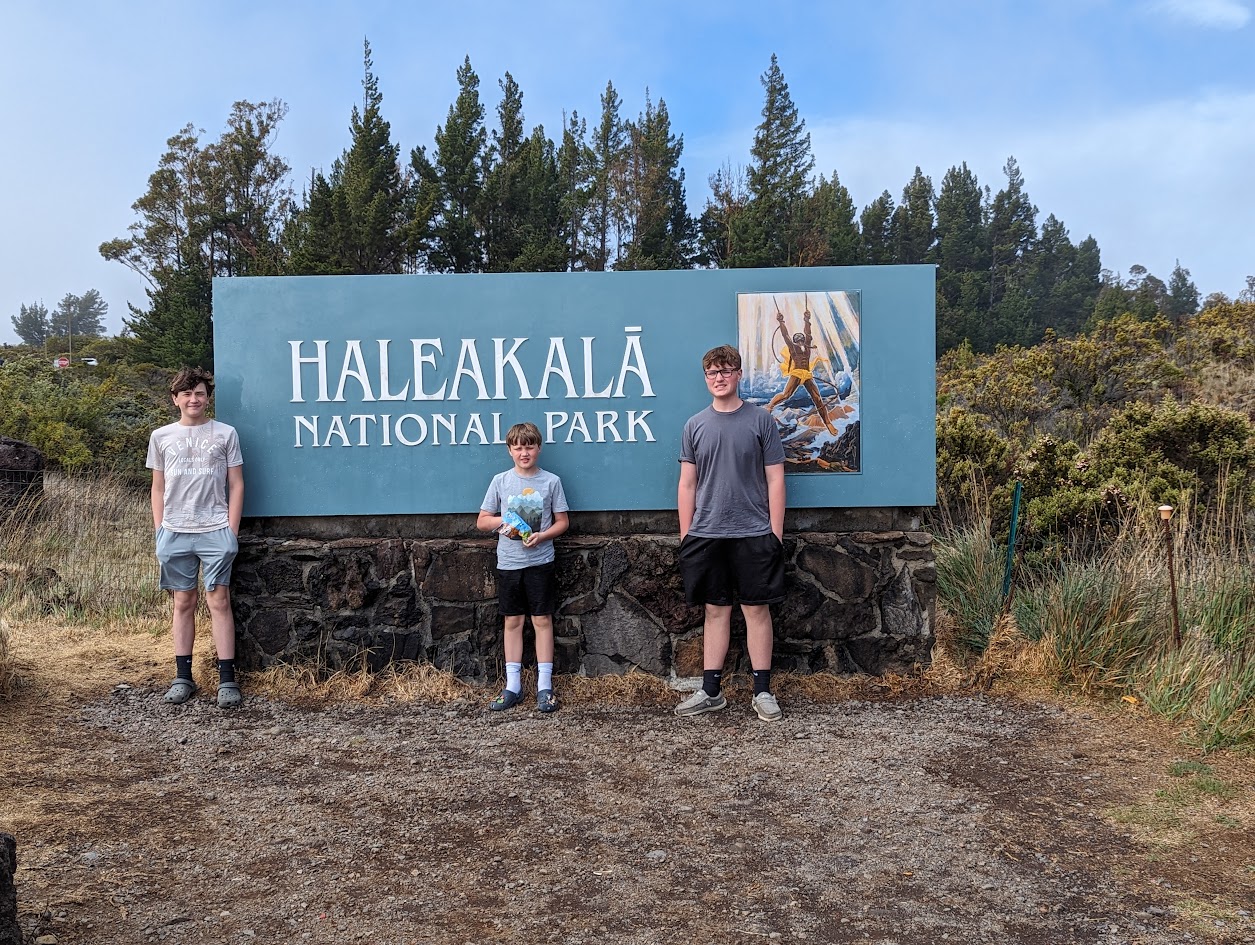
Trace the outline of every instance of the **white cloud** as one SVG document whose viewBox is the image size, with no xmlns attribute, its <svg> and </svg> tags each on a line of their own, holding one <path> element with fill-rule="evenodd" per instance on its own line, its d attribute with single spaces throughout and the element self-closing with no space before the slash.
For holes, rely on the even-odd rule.
<svg viewBox="0 0 1255 945">
<path fill-rule="evenodd" d="M 1230 30 L 1241 29 L 1250 21 L 1252 14 L 1245 4 L 1237 0 L 1154 0 L 1150 7 L 1153 12 L 1164 15 L 1171 19 L 1203 27 Z"/>
<path fill-rule="evenodd" d="M 1246 275 L 1255 273 L 1255 256 L 1248 223 L 1255 215 L 1255 189 L 1250 185 L 1249 169 L 1255 165 L 1255 92 L 1229 93 L 1214 92 L 1191 99 L 1174 99 L 1107 113 L 1046 119 L 1029 113 L 1018 125 L 991 126 L 987 123 L 855 121 L 810 125 L 818 171 L 837 169 L 860 209 L 887 188 L 896 202 L 918 163 L 939 190 L 946 169 L 966 161 L 981 183 L 997 191 L 1006 183 L 1001 171 L 1008 155 L 1014 155 L 1025 178 L 1027 192 L 1040 211 L 1039 222 L 1052 213 L 1065 223 L 1074 242 L 1092 234 L 1098 241 L 1105 266 L 1119 272 L 1138 262 L 1165 280 L 1179 257 L 1204 295 L 1216 289 L 1232 295 L 1244 288 Z"/>
</svg>

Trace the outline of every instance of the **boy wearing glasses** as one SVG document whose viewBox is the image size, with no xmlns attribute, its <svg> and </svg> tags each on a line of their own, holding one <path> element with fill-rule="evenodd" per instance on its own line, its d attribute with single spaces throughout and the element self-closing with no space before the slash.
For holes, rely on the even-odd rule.
<svg viewBox="0 0 1255 945">
<path fill-rule="evenodd" d="M 701 361 L 713 403 L 685 423 L 681 444 L 678 504 L 681 541 L 679 563 L 688 604 L 705 606 L 703 645 L 704 668 L 702 688 L 675 708 L 676 714 L 685 718 L 726 708 L 727 701 L 721 690 L 722 670 L 729 646 L 732 605 L 739 602 L 745 619 L 754 686 L 753 709 L 762 721 L 778 721 L 783 714 L 770 689 L 773 631 L 769 605 L 784 599 L 784 559 L 782 541 L 785 506 L 784 453 L 777 425 L 766 409 L 741 401 L 738 392 L 742 361 L 738 349 L 724 344 L 707 352 Z"/>
</svg>

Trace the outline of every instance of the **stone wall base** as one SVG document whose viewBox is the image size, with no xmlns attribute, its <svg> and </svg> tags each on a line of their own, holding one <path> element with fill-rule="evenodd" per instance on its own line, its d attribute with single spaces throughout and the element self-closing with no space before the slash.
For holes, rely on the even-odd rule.
<svg viewBox="0 0 1255 945">
<path fill-rule="evenodd" d="M 365 664 L 376 670 L 397 659 L 424 661 L 469 680 L 491 684 L 502 671 L 502 629 L 495 598 L 495 540 L 474 532 L 462 516 L 412 517 L 383 521 L 276 519 L 249 522 L 243 530 L 232 585 L 241 664 L 252 669 L 280 661 L 315 664 L 328 670 Z M 775 669 L 797 672 L 908 672 L 928 660 L 934 640 L 935 576 L 932 541 L 909 510 L 862 510 L 815 522 L 815 513 L 790 524 L 914 526 L 785 532 L 787 599 L 774 607 Z M 702 610 L 685 605 L 676 563 L 679 541 L 674 532 L 674 513 L 586 513 L 556 545 L 559 605 L 555 620 L 556 672 L 601 675 L 639 670 L 665 676 L 700 676 Z M 735 610 L 729 671 L 749 670 L 740 615 Z M 525 661 L 533 660 L 530 624 L 525 639 Z"/>
</svg>

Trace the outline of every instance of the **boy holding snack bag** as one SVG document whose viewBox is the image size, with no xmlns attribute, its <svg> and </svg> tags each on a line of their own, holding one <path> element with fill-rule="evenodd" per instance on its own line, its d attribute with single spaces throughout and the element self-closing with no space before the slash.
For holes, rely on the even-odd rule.
<svg viewBox="0 0 1255 945">
<path fill-rule="evenodd" d="M 537 711 L 548 713 L 559 709 L 552 685 L 554 646 L 553 616 L 556 604 L 555 557 L 553 539 L 568 531 L 569 509 L 560 478 L 537 465 L 542 443 L 538 426 L 529 422 L 513 425 L 505 437 L 514 468 L 495 475 L 487 489 L 477 520 L 477 529 L 498 532 L 497 563 L 498 606 L 504 621 L 504 649 L 506 664 L 506 687 L 487 707 L 492 711 L 504 711 L 522 702 L 521 677 L 524 618 L 530 614 L 534 630 L 537 665 Z"/>
</svg>

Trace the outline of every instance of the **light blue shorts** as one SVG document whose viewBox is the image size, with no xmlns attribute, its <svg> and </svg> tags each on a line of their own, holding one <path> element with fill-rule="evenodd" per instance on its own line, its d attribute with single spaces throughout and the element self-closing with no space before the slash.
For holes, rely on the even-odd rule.
<svg viewBox="0 0 1255 945">
<path fill-rule="evenodd" d="M 204 583 L 207 591 L 213 591 L 217 586 L 230 584 L 233 563 L 238 551 L 238 540 L 229 527 L 203 533 L 172 532 L 160 526 L 156 534 L 156 554 L 160 564 L 160 585 L 162 589 L 178 591 L 197 590 L 198 569 L 203 565 Z"/>
</svg>

